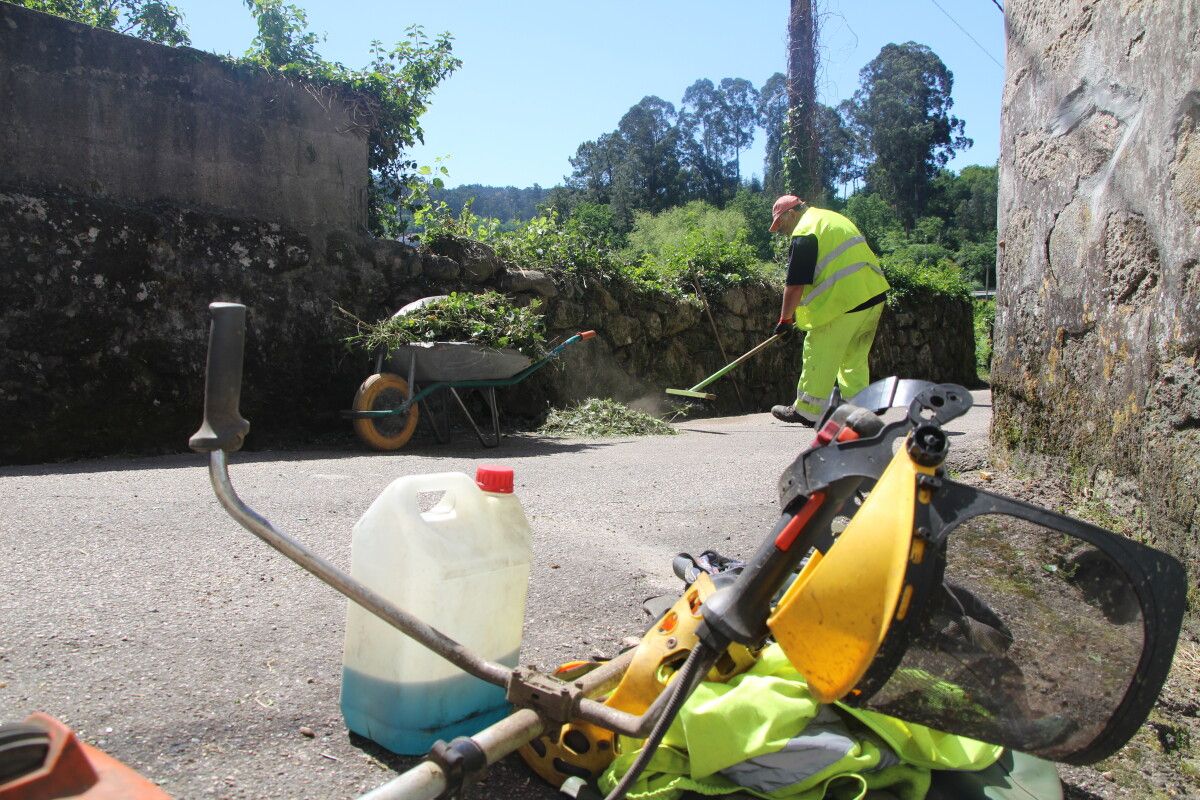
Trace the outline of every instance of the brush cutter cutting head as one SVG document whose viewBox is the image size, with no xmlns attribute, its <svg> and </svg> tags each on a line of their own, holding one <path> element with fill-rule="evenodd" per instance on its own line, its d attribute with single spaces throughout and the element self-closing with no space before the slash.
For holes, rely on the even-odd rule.
<svg viewBox="0 0 1200 800">
<path fill-rule="evenodd" d="M 685 389 L 669 389 L 664 390 L 669 394 L 698 399 L 707 400 L 716 400 L 715 394 Z"/>
</svg>

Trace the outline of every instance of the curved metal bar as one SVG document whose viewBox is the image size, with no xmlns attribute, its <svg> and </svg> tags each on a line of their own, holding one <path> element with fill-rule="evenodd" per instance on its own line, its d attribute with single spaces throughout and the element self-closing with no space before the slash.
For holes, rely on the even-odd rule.
<svg viewBox="0 0 1200 800">
<path fill-rule="evenodd" d="M 496 685 L 506 686 L 511 670 L 503 665 L 484 660 L 441 632 L 403 610 L 314 553 L 292 537 L 275 528 L 271 523 L 245 504 L 237 495 L 229 479 L 225 451 L 217 450 L 210 453 L 210 476 L 216 495 L 229 514 L 241 525 L 278 551 L 354 602 L 469 674 Z"/>
</svg>

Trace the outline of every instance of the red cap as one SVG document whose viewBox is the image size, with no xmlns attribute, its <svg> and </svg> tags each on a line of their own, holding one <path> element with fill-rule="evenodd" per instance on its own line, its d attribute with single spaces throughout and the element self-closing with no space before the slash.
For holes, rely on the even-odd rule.
<svg viewBox="0 0 1200 800">
<path fill-rule="evenodd" d="M 477 469 L 475 480 L 480 489 L 487 492 L 512 494 L 514 486 L 514 474 L 513 469 L 509 467 L 490 465 L 480 465 Z"/>
<path fill-rule="evenodd" d="M 781 196 L 774 202 L 772 210 L 772 221 L 769 231 L 773 233 L 777 231 L 780 221 L 780 217 L 785 213 L 803 204 L 805 202 L 797 196 L 788 194 Z"/>
</svg>

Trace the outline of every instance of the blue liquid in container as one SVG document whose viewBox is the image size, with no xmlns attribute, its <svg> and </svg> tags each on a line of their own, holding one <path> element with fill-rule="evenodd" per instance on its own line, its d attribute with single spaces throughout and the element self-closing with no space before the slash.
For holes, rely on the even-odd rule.
<svg viewBox="0 0 1200 800">
<path fill-rule="evenodd" d="M 512 708 L 506 700 L 504 687 L 493 685 L 465 673 L 431 682 L 412 682 L 401 684 L 380 680 L 344 666 L 341 705 L 342 713 L 349 729 L 400 755 L 424 755 L 437 740 L 449 741 L 458 736 L 470 736 L 508 715 Z M 518 662 L 518 652 L 499 660 L 506 666 L 515 667 Z"/>
</svg>

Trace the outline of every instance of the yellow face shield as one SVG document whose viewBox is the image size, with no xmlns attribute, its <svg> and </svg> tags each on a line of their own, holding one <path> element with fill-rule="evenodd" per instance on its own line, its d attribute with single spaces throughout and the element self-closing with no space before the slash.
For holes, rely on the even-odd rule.
<svg viewBox="0 0 1200 800">
<path fill-rule="evenodd" d="M 769 629 L 818 700 L 828 703 L 845 697 L 862 679 L 874 660 L 896 618 L 904 619 L 914 588 L 907 580 L 909 566 L 922 564 L 925 552 L 924 541 L 913 537 L 914 500 L 918 474 L 934 475 L 934 469 L 916 464 L 903 449 L 895 455 L 874 489 L 826 554 L 815 550 L 768 620 Z"/>
</svg>

